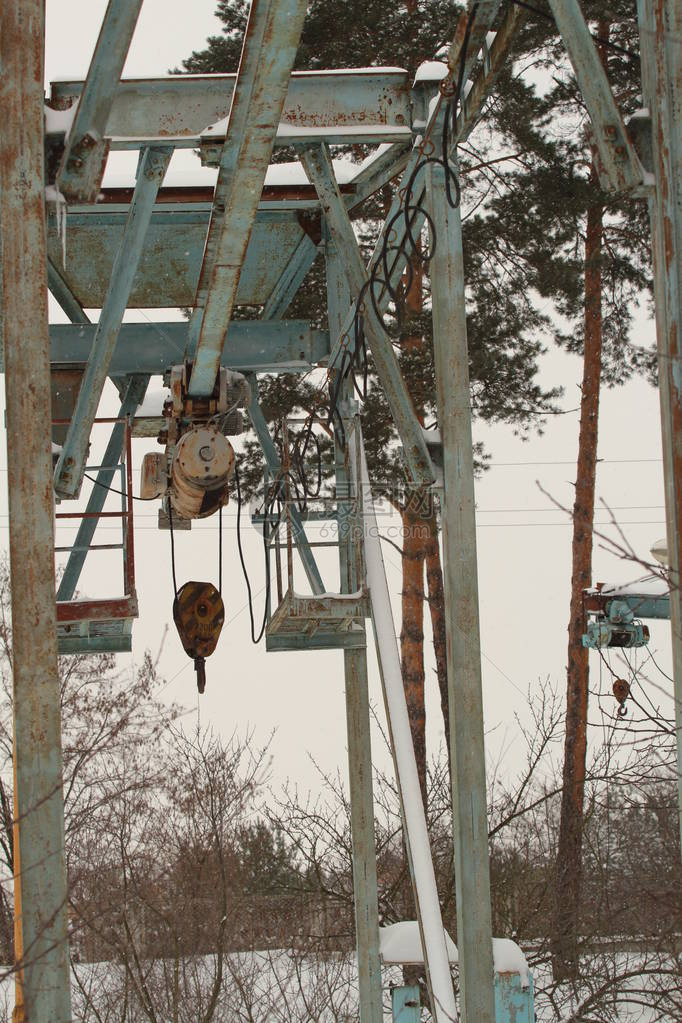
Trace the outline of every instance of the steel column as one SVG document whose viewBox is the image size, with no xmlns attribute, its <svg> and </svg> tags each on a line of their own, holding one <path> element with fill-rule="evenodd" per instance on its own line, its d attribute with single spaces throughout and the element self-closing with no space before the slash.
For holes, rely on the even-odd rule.
<svg viewBox="0 0 682 1023">
<path fill-rule="evenodd" d="M 393 347 L 388 336 L 368 299 L 364 304 L 363 312 L 365 329 L 371 349 L 376 369 L 403 444 L 406 462 L 414 482 L 427 485 L 433 482 L 434 474 L 422 428 L 418 420 Z M 368 278 L 367 273 L 347 211 L 336 182 L 328 149 L 325 145 L 300 151 L 300 158 L 309 178 L 315 185 L 332 239 L 342 255 L 344 268 L 352 292 L 356 300 Z"/>
<path fill-rule="evenodd" d="M 69 430 L 55 472 L 55 489 L 61 497 L 72 498 L 78 494 L 82 481 L 91 432 L 117 340 L 120 328 L 142 251 L 155 200 L 171 155 L 171 150 L 166 147 L 150 147 L 143 152 L 139 165 L 135 189 L 119 250 L 116 257 L 108 290 L 96 329 L 93 346 L 84 374 Z"/>
<path fill-rule="evenodd" d="M 443 545 L 453 806 L 457 915 L 457 939 L 460 969 L 462 1023 L 495 1023 L 493 973 L 481 669 L 471 409 L 460 210 L 448 206 L 442 167 L 431 164 L 427 171 L 427 191 L 431 215 L 438 226 L 438 242 L 431 265 L 434 349 L 438 418 L 443 444 L 444 470 Z"/>
<path fill-rule="evenodd" d="M 99 469 L 97 475 L 97 485 L 94 485 L 86 506 L 86 517 L 81 522 L 57 591 L 57 601 L 68 601 L 72 599 L 91 543 L 99 521 L 96 516 L 102 510 L 108 493 L 106 488 L 111 485 L 117 470 L 113 467 L 121 458 L 124 432 L 124 423 L 115 423 L 102 460 L 103 468 Z M 128 382 L 118 416 L 122 419 L 133 415 L 143 400 L 149 381 L 148 376 L 132 376 Z"/>
<path fill-rule="evenodd" d="M 260 443 L 271 478 L 276 478 L 282 470 L 278 453 L 267 426 L 267 422 L 258 401 L 257 379 L 255 374 L 246 374 L 251 390 L 251 400 L 248 411 L 254 430 Z M 310 585 L 314 594 L 324 593 L 325 589 L 298 510 L 293 503 L 290 510 L 293 539 L 297 545 L 299 554 Z"/>
<path fill-rule="evenodd" d="M 360 1023 L 382 1023 L 383 1019 L 379 941 L 378 894 L 376 861 L 367 651 L 365 645 L 361 648 L 343 650 L 344 668 L 353 862 L 353 875 Z M 354 520 L 350 512 L 352 501 L 350 472 L 347 463 L 348 451 L 335 432 L 335 468 L 337 495 L 340 574 L 341 593 L 355 592 L 359 583 L 353 570 L 356 546 L 363 542 L 352 527 Z M 326 248 L 327 295 L 329 327 L 332 334 L 339 329 L 351 301 L 346 278 L 335 246 L 328 241 Z M 344 414 L 349 412 L 350 386 L 347 380 L 342 398 Z"/>
<path fill-rule="evenodd" d="M 109 149 L 104 137 L 108 120 L 142 4 L 142 0 L 110 0 L 108 4 L 85 84 L 78 100 L 78 108 L 68 136 L 60 168 L 57 177 L 57 186 L 70 201 L 94 202 L 99 191 Z"/>
<path fill-rule="evenodd" d="M 678 0 L 638 0 L 644 101 L 651 111 L 655 188 L 649 201 L 654 269 L 654 287 L 658 353 L 670 590 L 670 607 L 677 744 L 677 766 L 681 837 L 682 833 L 682 334 L 681 326 L 682 270 L 682 9 Z"/>
<path fill-rule="evenodd" d="M 252 0 L 219 170 L 204 257 L 195 300 L 195 310 L 201 319 L 189 388 L 190 396 L 210 394 L 214 386 L 237 292 L 237 288 L 285 100 L 307 8 L 306 0 Z"/>
<path fill-rule="evenodd" d="M 19 932 L 23 944 L 16 950 L 22 972 L 25 1018 L 32 1023 L 69 1023 L 71 1018 L 62 778 L 60 703 L 54 583 L 54 535 L 51 478 L 50 394 L 43 135 L 44 0 L 4 0 L 0 9 L 0 109 L 4 117 L 0 138 L 0 205 L 2 229 L 2 284 L 6 398 L 12 629 L 13 697 L 16 786 L 15 819 L 18 824 L 21 870 L 17 877 L 21 918 Z"/>
</svg>

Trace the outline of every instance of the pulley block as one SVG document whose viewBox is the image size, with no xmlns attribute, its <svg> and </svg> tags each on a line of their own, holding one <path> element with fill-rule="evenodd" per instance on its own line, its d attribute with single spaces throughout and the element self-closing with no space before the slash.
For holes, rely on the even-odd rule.
<svg viewBox="0 0 682 1023">
<path fill-rule="evenodd" d="M 194 665 L 197 675 L 197 686 L 200 694 L 205 690 L 205 658 L 211 655 L 215 650 L 224 622 L 225 615 L 223 602 L 219 592 L 211 583 L 194 581 L 189 581 L 178 590 L 173 605 L 173 617 L 185 652 L 194 659 Z"/>
</svg>

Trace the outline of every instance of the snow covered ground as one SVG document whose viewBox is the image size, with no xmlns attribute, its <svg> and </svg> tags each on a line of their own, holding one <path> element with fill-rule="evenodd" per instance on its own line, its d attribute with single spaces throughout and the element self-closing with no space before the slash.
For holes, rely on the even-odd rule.
<svg viewBox="0 0 682 1023">
<path fill-rule="evenodd" d="M 349 1023 L 358 1019 L 355 956 L 339 953 L 305 954 L 284 950 L 240 952 L 225 956 L 214 1023 Z M 547 969 L 534 969 L 536 1023 L 671 1023 L 682 1018 L 679 965 L 667 956 L 619 953 L 614 956 L 595 955 L 593 978 L 573 992 L 568 987 L 551 990 Z M 206 956 L 179 960 L 177 999 L 172 997 L 176 963 L 166 960 L 143 965 L 143 973 L 137 976 L 138 991 L 143 983 L 158 1023 L 193 1023 L 204 1018 L 216 972 L 216 959 Z M 135 1023 L 149 1018 L 139 1007 L 134 983 L 127 982 L 121 965 L 107 963 L 77 965 L 72 986 L 73 1023 L 97 1023 L 101 1021 Z M 14 997 L 13 978 L 6 976 L 0 983 L 0 1023 L 10 1023 Z M 385 1020 L 390 1020 L 390 986 L 402 983 L 400 967 L 384 967 L 383 975 Z M 429 1021 L 428 1010 L 423 1010 L 422 1019 Z M 128 1015 L 122 1015 L 127 1003 Z"/>
</svg>

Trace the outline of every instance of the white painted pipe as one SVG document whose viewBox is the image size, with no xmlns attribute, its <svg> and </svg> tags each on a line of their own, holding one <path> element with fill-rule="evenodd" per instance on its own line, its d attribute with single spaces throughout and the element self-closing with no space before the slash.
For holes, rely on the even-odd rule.
<svg viewBox="0 0 682 1023">
<path fill-rule="evenodd" d="M 381 677 L 397 785 L 400 796 L 407 848 L 410 861 L 424 960 L 436 1023 L 451 1023 L 458 1020 L 456 1005 L 426 821 L 409 721 L 388 587 L 359 421 L 350 438 L 351 455 L 350 460 L 357 487 L 357 465 L 356 442 L 360 449 L 360 485 L 367 581 L 376 647 Z"/>
</svg>

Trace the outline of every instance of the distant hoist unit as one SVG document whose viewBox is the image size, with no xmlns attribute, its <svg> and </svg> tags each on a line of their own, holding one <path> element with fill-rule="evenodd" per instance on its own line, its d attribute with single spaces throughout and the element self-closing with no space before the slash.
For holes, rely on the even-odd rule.
<svg viewBox="0 0 682 1023">
<path fill-rule="evenodd" d="M 625 601 L 614 599 L 609 602 L 606 610 L 590 617 L 586 625 L 586 630 L 582 637 L 582 646 L 593 649 L 642 647 L 648 644 L 650 636 L 648 627 L 636 618 L 633 611 Z"/>
<path fill-rule="evenodd" d="M 187 527 L 192 519 L 208 517 L 227 503 L 229 480 L 234 471 L 235 453 L 227 435 L 242 433 L 242 420 L 239 406 L 250 402 L 250 389 L 244 375 L 221 368 L 212 394 L 207 397 L 190 396 L 187 392 L 187 383 L 191 374 L 191 364 L 172 366 L 167 379 L 171 392 L 163 407 L 164 424 L 157 441 L 165 446 L 165 453 L 149 453 L 144 458 L 142 467 L 141 498 L 162 497 L 161 525 L 170 518 L 174 525 Z"/>
</svg>

